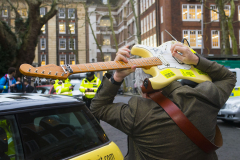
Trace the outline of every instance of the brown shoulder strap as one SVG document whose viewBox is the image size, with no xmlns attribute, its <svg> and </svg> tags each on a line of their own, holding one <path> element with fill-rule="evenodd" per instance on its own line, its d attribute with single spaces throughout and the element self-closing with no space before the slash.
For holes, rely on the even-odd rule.
<svg viewBox="0 0 240 160">
<path fill-rule="evenodd" d="M 170 100 L 166 97 L 160 92 L 155 92 L 153 93 L 145 95 L 147 96 L 153 100 L 161 106 L 173 120 L 178 126 L 197 146 L 204 151 L 204 152 L 209 153 L 217 149 L 222 146 L 223 142 L 221 133 L 217 125 L 216 126 L 215 140 L 214 144 L 211 142 L 205 137 L 202 134 L 189 120 L 177 106 Z"/>
</svg>

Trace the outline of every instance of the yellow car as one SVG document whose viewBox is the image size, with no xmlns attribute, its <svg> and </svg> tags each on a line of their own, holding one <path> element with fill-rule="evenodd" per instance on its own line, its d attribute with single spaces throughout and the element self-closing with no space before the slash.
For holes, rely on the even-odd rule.
<svg viewBox="0 0 240 160">
<path fill-rule="evenodd" d="M 38 94 L 0 94 L 0 144 L 1 148 L 0 159 L 9 160 L 57 160 L 61 159 L 84 160 L 123 160 L 124 158 L 118 147 L 114 142 L 110 141 L 100 125 L 88 109 L 83 102 L 69 96 Z"/>
</svg>

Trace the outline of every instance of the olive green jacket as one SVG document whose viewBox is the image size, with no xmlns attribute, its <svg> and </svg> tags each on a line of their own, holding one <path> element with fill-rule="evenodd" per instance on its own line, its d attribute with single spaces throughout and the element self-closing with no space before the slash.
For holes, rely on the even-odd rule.
<svg viewBox="0 0 240 160">
<path fill-rule="evenodd" d="M 109 75 L 105 75 L 97 93 L 91 104 L 92 113 L 98 118 L 110 124 L 128 135 L 128 153 L 125 158 L 127 160 L 150 160 L 154 159 L 165 160 L 214 160 L 218 159 L 216 153 L 214 152 L 207 154 L 197 147 L 179 128 L 160 106 L 152 100 L 140 97 L 133 96 L 129 101 L 128 104 L 122 103 L 113 103 L 114 97 L 116 96 L 119 86 L 112 84 L 109 80 Z M 206 138 L 213 142 L 215 134 L 215 128 L 217 121 L 217 114 L 220 109 L 225 103 L 234 87 L 236 82 L 236 77 L 228 69 L 223 66 L 199 56 L 199 64 L 195 67 L 208 74 L 212 78 L 212 82 L 207 81 L 199 84 L 194 88 L 184 85 L 177 81 L 175 81 L 163 89 L 162 93 L 176 104 L 188 118 Z"/>
</svg>

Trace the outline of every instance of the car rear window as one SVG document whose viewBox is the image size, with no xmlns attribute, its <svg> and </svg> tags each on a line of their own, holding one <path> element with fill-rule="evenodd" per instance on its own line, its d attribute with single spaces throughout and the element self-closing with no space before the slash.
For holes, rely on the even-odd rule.
<svg viewBox="0 0 240 160">
<path fill-rule="evenodd" d="M 22 134 L 23 140 L 24 151 L 27 159 L 60 159 L 68 157 L 85 152 L 105 143 L 109 141 L 107 137 L 99 124 L 86 107 L 82 106 L 77 106 L 73 107 L 70 107 L 58 109 L 45 110 L 41 111 L 18 114 L 18 118 L 20 125 L 20 129 Z"/>
</svg>

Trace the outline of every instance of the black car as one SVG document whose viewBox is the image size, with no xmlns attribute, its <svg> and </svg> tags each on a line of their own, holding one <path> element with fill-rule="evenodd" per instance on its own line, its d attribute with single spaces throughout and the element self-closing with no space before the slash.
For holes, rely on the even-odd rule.
<svg viewBox="0 0 240 160">
<path fill-rule="evenodd" d="M 69 159 L 98 159 L 105 156 L 110 156 L 116 159 L 124 159 L 121 152 L 114 142 L 110 141 L 99 124 L 86 106 L 85 103 L 69 96 L 38 94 L 18 94 L 0 94 L 0 159 L 9 160 L 7 159 L 16 160 L 46 160 Z"/>
</svg>

